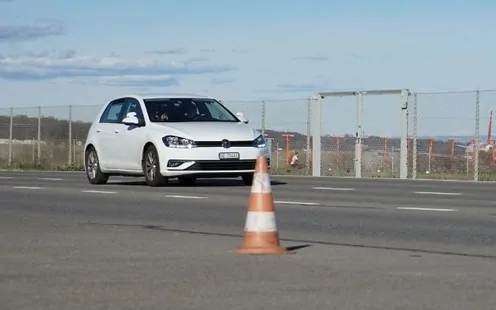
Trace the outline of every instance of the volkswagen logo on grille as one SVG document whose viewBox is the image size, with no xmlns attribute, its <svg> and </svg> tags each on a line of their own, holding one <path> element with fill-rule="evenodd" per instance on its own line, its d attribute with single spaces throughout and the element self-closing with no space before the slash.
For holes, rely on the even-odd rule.
<svg viewBox="0 0 496 310">
<path fill-rule="evenodd" d="M 225 139 L 221 141 L 223 149 L 224 148 L 226 148 L 226 149 L 231 147 L 231 142 L 229 140 Z"/>
</svg>

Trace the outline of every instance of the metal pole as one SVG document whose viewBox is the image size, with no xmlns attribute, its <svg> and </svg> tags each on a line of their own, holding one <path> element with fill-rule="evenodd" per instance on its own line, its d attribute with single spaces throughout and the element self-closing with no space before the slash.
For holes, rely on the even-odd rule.
<svg viewBox="0 0 496 310">
<path fill-rule="evenodd" d="M 71 166 L 72 166 L 72 105 L 70 105 L 69 108 L 69 118 L 68 139 L 68 143 L 69 147 L 68 154 L 68 165 Z"/>
<path fill-rule="evenodd" d="M 418 95 L 414 93 L 413 108 L 413 127 L 412 156 L 412 179 L 416 179 L 417 175 L 417 140 L 418 112 Z"/>
<path fill-rule="evenodd" d="M 8 158 L 8 163 L 10 167 L 12 165 L 13 157 L 13 125 L 14 113 L 14 109 L 12 106 L 10 109 L 10 113 L 9 132 L 9 139 Z"/>
<path fill-rule="evenodd" d="M 400 179 L 407 179 L 408 173 L 408 157 L 407 146 L 408 124 L 408 97 L 409 95 L 408 90 L 404 89 L 402 91 L 401 98 L 402 102 L 401 107 L 401 122 L 402 128 L 401 132 L 400 153 Z"/>
<path fill-rule="evenodd" d="M 38 125 L 37 132 L 37 159 L 38 165 L 41 161 L 41 123 L 42 113 L 42 109 L 39 105 L 38 110 L 38 122 L 37 127 Z"/>
<path fill-rule="evenodd" d="M 362 154 L 361 150 L 362 136 L 362 113 L 363 97 L 362 93 L 358 92 L 357 95 L 357 109 L 356 113 L 357 123 L 356 132 L 355 155 L 355 177 L 357 178 L 361 178 L 362 166 L 362 160 L 361 156 Z"/>
<path fill-rule="evenodd" d="M 474 181 L 478 181 L 479 177 L 479 134 L 480 128 L 479 130 L 480 124 L 480 92 L 477 88 L 476 92 L 476 96 L 475 119 L 475 132 L 474 159 Z"/>
<path fill-rule="evenodd" d="M 279 171 L 279 142 L 276 142 L 276 170 Z"/>
<path fill-rule="evenodd" d="M 391 145 L 391 172 L 393 176 L 394 174 L 395 155 L 394 152 L 394 145 L 395 144 Z"/>
<path fill-rule="evenodd" d="M 311 146 L 311 137 L 310 139 L 311 131 L 311 124 L 310 120 L 311 116 L 311 100 L 310 97 L 307 101 L 307 127 L 306 148 L 306 164 L 305 175 L 309 175 L 310 171 L 310 166 Z"/>
<path fill-rule="evenodd" d="M 263 136 L 265 134 L 266 124 L 265 119 L 266 121 L 266 106 L 265 101 L 262 101 L 261 112 L 261 131 Z"/>
<path fill-rule="evenodd" d="M 313 105 L 311 116 L 312 138 L 312 176 L 321 176 L 321 125 L 322 117 L 321 113 L 322 103 L 322 99 L 319 95 L 314 96 L 311 104 Z"/>
<path fill-rule="evenodd" d="M 468 152 L 466 152 L 466 172 L 467 178 L 468 180 L 469 172 L 469 162 L 470 164 Z"/>
<path fill-rule="evenodd" d="M 432 152 L 432 147 L 433 146 L 429 145 L 428 154 L 428 172 L 431 173 L 431 168 Z"/>
</svg>

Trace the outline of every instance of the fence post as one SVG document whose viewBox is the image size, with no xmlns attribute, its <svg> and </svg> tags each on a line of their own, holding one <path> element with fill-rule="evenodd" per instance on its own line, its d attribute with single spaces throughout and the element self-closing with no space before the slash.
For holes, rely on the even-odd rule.
<svg viewBox="0 0 496 310">
<path fill-rule="evenodd" d="M 10 112 L 9 131 L 9 139 L 8 158 L 8 165 L 11 166 L 12 164 L 13 158 L 12 150 L 13 152 L 13 129 L 14 123 L 13 125 L 14 113 L 14 108 L 12 107 L 10 107 Z"/>
<path fill-rule="evenodd" d="M 400 149 L 400 179 L 407 179 L 408 175 L 408 152 L 407 147 L 408 139 L 407 141 L 408 129 L 408 104 L 409 90 L 403 89 L 401 96 L 402 103 L 401 106 L 401 120 L 402 128 L 401 132 Z"/>
<path fill-rule="evenodd" d="M 480 141 L 479 143 L 480 127 L 480 93 L 479 89 L 476 90 L 475 111 L 475 135 L 474 156 L 474 181 L 478 182 L 479 176 L 479 149 Z"/>
<path fill-rule="evenodd" d="M 363 102 L 363 96 L 361 92 L 357 92 L 357 99 L 356 122 L 357 120 L 356 129 L 355 154 L 355 166 L 354 164 L 355 172 L 355 178 L 361 178 L 362 174 L 362 135 L 363 131 L 362 126 Z"/>
<path fill-rule="evenodd" d="M 265 101 L 262 100 L 261 103 L 262 103 L 261 108 L 261 130 L 262 136 L 265 136 L 266 124 L 266 105 Z"/>
<path fill-rule="evenodd" d="M 311 141 L 310 137 L 311 133 L 311 115 L 312 111 L 311 106 L 311 99 L 310 97 L 307 101 L 307 127 L 306 148 L 306 160 L 305 167 L 306 165 L 305 175 L 309 175 L 310 173 L 310 165 L 311 145 Z"/>
<path fill-rule="evenodd" d="M 41 124 L 42 114 L 42 110 L 41 106 L 38 106 L 38 114 L 37 133 L 37 161 L 39 165 L 41 161 Z"/>
<path fill-rule="evenodd" d="M 69 106 L 69 111 L 68 132 L 68 147 L 69 145 L 68 152 L 68 165 L 71 166 L 72 164 L 72 105 Z"/>
<path fill-rule="evenodd" d="M 417 138 L 418 132 L 417 134 L 418 118 L 418 94 L 414 92 L 413 99 L 413 124 L 412 133 L 413 137 L 412 146 L 412 179 L 416 179 L 417 175 Z"/>
<path fill-rule="evenodd" d="M 321 114 L 322 106 L 322 97 L 318 94 L 314 96 L 311 104 L 313 105 L 312 110 L 311 116 L 312 140 L 312 177 L 321 176 L 321 134 L 322 112 Z"/>
</svg>

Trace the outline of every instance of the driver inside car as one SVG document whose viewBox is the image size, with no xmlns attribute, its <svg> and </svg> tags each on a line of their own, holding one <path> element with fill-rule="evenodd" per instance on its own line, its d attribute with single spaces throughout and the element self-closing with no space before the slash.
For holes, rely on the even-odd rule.
<svg viewBox="0 0 496 310">
<path fill-rule="evenodd" d="M 186 105 L 185 110 L 186 110 L 185 115 L 188 118 L 193 120 L 200 116 L 201 116 L 197 107 L 194 103 L 190 103 Z"/>
<path fill-rule="evenodd" d="M 158 105 L 155 115 L 155 120 L 157 121 L 161 121 L 168 120 L 168 115 L 166 111 L 166 106 L 162 105 Z"/>
</svg>

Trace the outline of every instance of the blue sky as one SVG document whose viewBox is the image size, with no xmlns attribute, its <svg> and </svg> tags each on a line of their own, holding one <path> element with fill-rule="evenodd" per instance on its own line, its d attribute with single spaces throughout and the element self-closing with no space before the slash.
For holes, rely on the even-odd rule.
<svg viewBox="0 0 496 310">
<path fill-rule="evenodd" d="M 317 91 L 406 88 L 416 92 L 449 91 L 496 88 L 494 81 L 496 42 L 491 39 L 496 28 L 496 3 L 488 1 L 354 1 L 288 0 L 254 1 L 186 0 L 179 1 L 155 0 L 98 1 L 36 0 L 0 0 L 0 92 L 3 96 L 0 113 L 7 113 L 6 107 L 77 105 L 73 114 L 81 119 L 90 120 L 100 106 L 113 97 L 130 93 L 153 92 L 181 92 L 208 93 L 226 102 L 234 111 L 244 111 L 255 126 L 260 126 L 260 100 L 267 100 L 267 128 L 305 131 L 306 98 Z M 475 94 L 421 95 L 419 101 L 419 135 L 465 135 L 474 133 Z M 398 97 L 365 98 L 364 125 L 365 134 L 396 136 L 400 132 Z M 355 98 L 341 98 L 324 103 L 324 132 L 332 134 L 353 133 L 355 124 Z M 496 109 L 496 93 L 483 93 L 480 114 L 486 118 L 481 125 L 481 132 L 486 132 L 489 109 Z M 42 109 L 45 115 L 63 116 L 66 109 L 52 107 Z M 35 109 L 22 109 L 25 113 L 36 114 Z"/>
</svg>

